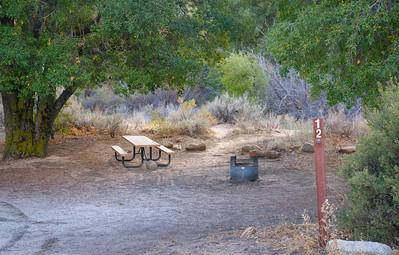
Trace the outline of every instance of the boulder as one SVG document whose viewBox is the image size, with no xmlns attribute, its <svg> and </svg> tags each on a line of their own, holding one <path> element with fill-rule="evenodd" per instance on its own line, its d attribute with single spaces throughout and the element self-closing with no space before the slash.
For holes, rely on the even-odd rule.
<svg viewBox="0 0 399 255">
<path fill-rule="evenodd" d="M 299 144 L 293 144 L 289 146 L 290 151 L 297 151 L 301 149 L 303 147 Z"/>
<path fill-rule="evenodd" d="M 306 142 L 308 143 L 304 143 L 301 148 L 301 152 L 309 153 L 313 153 L 314 151 L 314 145 L 310 143 Z"/>
<path fill-rule="evenodd" d="M 271 150 L 269 151 L 263 151 L 257 152 L 257 157 L 263 157 L 269 159 L 275 159 L 281 157 L 281 153 L 277 151 Z"/>
<path fill-rule="evenodd" d="M 187 152 L 188 151 L 202 151 L 206 150 L 206 144 L 202 143 L 190 143 L 192 144 L 187 144 L 185 148 Z"/>
<path fill-rule="evenodd" d="M 288 151 L 288 147 L 287 143 L 283 140 L 271 140 L 267 145 L 267 151 L 276 151 L 283 152 Z"/>
<path fill-rule="evenodd" d="M 327 244 L 326 248 L 327 254 L 331 255 L 335 254 L 350 255 L 393 255 L 393 250 L 387 245 L 375 242 L 363 241 L 356 241 L 334 240 L 330 240 Z"/>
<path fill-rule="evenodd" d="M 249 227 L 245 229 L 242 233 L 240 237 L 240 238 L 247 239 L 254 235 L 256 233 L 256 229 L 253 227 Z"/>
<path fill-rule="evenodd" d="M 255 145 L 246 145 L 242 147 L 241 150 L 241 154 L 246 154 L 252 151 L 256 151 L 257 152 L 261 151 L 261 148 L 259 146 Z"/>
<path fill-rule="evenodd" d="M 181 150 L 182 148 L 183 147 L 179 144 L 174 144 L 172 148 L 172 149 L 177 150 Z"/>
<path fill-rule="evenodd" d="M 166 148 L 172 149 L 174 146 L 174 144 L 172 142 L 168 141 L 169 142 L 165 142 L 164 145 Z"/>
<path fill-rule="evenodd" d="M 157 163 L 153 161 L 146 161 L 145 164 L 147 170 L 149 170 L 153 171 L 157 169 L 158 167 Z"/>
<path fill-rule="evenodd" d="M 356 146 L 354 145 L 344 145 L 346 146 L 341 146 L 337 149 L 339 153 L 343 153 L 348 154 L 356 152 Z"/>
</svg>

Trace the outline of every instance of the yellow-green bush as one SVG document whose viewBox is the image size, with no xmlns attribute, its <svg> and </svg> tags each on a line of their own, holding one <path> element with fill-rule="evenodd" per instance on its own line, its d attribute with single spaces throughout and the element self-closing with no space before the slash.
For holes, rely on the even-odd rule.
<svg viewBox="0 0 399 255">
<path fill-rule="evenodd" d="M 266 75 L 252 54 L 238 53 L 233 53 L 220 65 L 220 69 L 222 73 L 221 81 L 224 86 L 229 94 L 233 96 L 241 96 L 246 93 L 252 96 L 256 97 L 259 93 L 259 91 L 265 91 L 268 81 L 266 78 Z"/>
</svg>

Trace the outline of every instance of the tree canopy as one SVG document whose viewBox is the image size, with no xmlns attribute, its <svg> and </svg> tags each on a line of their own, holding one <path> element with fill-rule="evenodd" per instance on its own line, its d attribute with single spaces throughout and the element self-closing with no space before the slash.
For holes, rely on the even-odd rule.
<svg viewBox="0 0 399 255">
<path fill-rule="evenodd" d="M 277 12 L 275 25 L 268 30 L 262 47 L 286 68 L 294 68 L 298 70 L 301 76 L 309 81 L 315 94 L 325 90 L 328 94 L 328 98 L 331 103 L 343 102 L 352 103 L 360 96 L 367 105 L 374 106 L 378 103 L 379 90 L 388 81 L 399 74 L 399 2 L 388 0 L 378 1 L 362 0 L 340 1 L 322 0 L 320 1 L 305 1 L 294 9 L 281 15 Z"/>
<path fill-rule="evenodd" d="M 224 10 L 227 6 L 227 1 L 208 1 L 194 2 L 190 1 L 160 0 L 145 1 L 141 0 L 99 1 L 54 1 L 17 1 L 3 0 L 0 5 L 1 32 L 0 45 L 0 60 L 1 70 L 0 91 L 14 90 L 19 82 L 21 89 L 37 93 L 41 93 L 58 86 L 67 87 L 73 84 L 82 83 L 85 87 L 91 82 L 96 82 L 107 79 L 127 84 L 132 88 L 151 88 L 164 85 L 181 85 L 193 76 L 193 72 L 199 70 L 204 61 L 214 61 L 221 57 L 221 50 L 229 46 L 232 35 L 240 27 L 237 20 Z"/>
<path fill-rule="evenodd" d="M 6 128 L 6 151 L 5 156 L 22 157 L 33 155 L 45 155 L 52 124 L 55 118 L 67 100 L 77 89 L 99 84 L 104 81 L 112 82 L 127 93 L 137 90 L 150 90 L 160 86 L 182 86 L 195 77 L 205 63 L 214 63 L 223 56 L 224 50 L 244 39 L 239 30 L 244 29 L 238 16 L 228 11 L 230 7 L 228 0 L 210 0 L 200 1 L 178 0 L 108 0 L 104 1 L 90 0 L 1 0 L 0 5 L 0 93 L 2 93 Z M 61 91 L 57 98 L 57 89 Z"/>
</svg>

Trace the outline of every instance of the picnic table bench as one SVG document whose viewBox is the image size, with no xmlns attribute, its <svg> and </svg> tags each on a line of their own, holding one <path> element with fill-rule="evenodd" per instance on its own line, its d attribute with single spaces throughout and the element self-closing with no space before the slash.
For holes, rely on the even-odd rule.
<svg viewBox="0 0 399 255">
<path fill-rule="evenodd" d="M 166 154 L 168 157 L 168 161 L 165 163 L 156 163 L 160 167 L 166 167 L 170 165 L 171 161 L 171 155 L 175 152 L 165 147 L 145 136 L 133 136 L 127 135 L 122 137 L 132 145 L 132 152 L 127 152 L 119 146 L 115 145 L 111 146 L 114 151 L 116 160 L 121 161 L 123 165 L 127 168 L 135 168 L 139 167 L 146 161 L 160 161 L 162 154 Z M 127 163 L 136 159 L 136 155 L 140 155 L 139 164 L 133 164 Z M 157 150 L 158 152 L 156 157 L 154 157 L 153 149 Z"/>
</svg>

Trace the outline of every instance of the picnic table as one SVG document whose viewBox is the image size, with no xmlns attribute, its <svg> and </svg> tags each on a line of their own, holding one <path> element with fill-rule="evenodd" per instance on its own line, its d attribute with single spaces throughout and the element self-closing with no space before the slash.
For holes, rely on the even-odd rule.
<svg viewBox="0 0 399 255">
<path fill-rule="evenodd" d="M 115 158 L 117 161 L 121 161 L 124 166 L 128 168 L 135 168 L 139 167 L 146 161 L 160 161 L 162 154 L 166 154 L 168 157 L 167 163 L 157 163 L 157 165 L 161 167 L 165 167 L 169 165 L 171 161 L 171 155 L 175 152 L 165 147 L 145 136 L 136 136 L 126 135 L 122 137 L 132 145 L 131 157 L 129 158 L 130 153 L 125 151 L 121 147 L 116 145 L 111 146 L 115 153 Z M 126 163 L 132 161 L 136 158 L 136 154 L 140 156 L 139 163 L 135 165 Z M 156 157 L 154 157 L 154 150 L 158 152 Z"/>
</svg>

